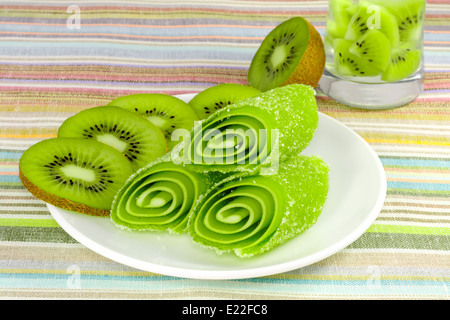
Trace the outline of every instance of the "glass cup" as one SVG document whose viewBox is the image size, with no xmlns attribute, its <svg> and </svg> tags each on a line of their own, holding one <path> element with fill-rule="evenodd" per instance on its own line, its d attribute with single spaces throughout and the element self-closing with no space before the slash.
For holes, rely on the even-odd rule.
<svg viewBox="0 0 450 320">
<path fill-rule="evenodd" d="M 377 109 L 399 107 L 412 101 L 423 91 L 423 30 L 425 11 L 425 0 L 329 0 L 329 7 L 324 42 L 326 54 L 326 63 L 324 73 L 319 83 L 319 89 L 332 98 L 344 104 L 356 107 L 371 109 Z"/>
</svg>

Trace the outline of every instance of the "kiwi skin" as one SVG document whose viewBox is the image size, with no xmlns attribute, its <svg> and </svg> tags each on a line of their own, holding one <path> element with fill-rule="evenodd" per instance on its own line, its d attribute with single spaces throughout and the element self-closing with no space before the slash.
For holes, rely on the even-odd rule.
<svg viewBox="0 0 450 320">
<path fill-rule="evenodd" d="M 50 193 L 38 187 L 28 180 L 25 176 L 21 170 L 19 165 L 19 177 L 21 181 L 27 190 L 37 198 L 45 202 L 66 210 L 73 211 L 89 215 L 96 216 L 104 217 L 110 215 L 110 210 L 100 208 L 96 208 L 88 206 L 87 205 L 69 200 Z"/>
<path fill-rule="evenodd" d="M 300 83 L 314 87 L 317 87 L 318 83 L 322 76 L 325 65 L 325 57 L 324 44 L 321 36 L 317 30 L 305 19 L 308 26 L 310 37 L 308 47 L 300 61 L 298 66 L 285 81 L 282 85 Z"/>
</svg>

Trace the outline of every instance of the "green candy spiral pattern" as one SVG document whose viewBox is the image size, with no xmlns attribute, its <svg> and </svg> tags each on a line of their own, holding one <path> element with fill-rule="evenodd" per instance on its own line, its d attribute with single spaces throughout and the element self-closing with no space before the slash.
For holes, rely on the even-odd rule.
<svg viewBox="0 0 450 320">
<path fill-rule="evenodd" d="M 272 151 L 272 143 L 274 131 L 270 130 L 275 127 L 273 122 L 269 115 L 263 111 L 253 107 L 242 107 L 244 108 L 233 109 L 221 116 L 215 117 L 203 124 L 200 131 L 198 126 L 192 131 L 189 153 L 190 163 L 213 166 L 217 168 L 223 169 L 229 167 L 235 168 L 238 165 L 245 166 L 252 165 L 254 166 L 262 164 L 270 155 Z"/>
<path fill-rule="evenodd" d="M 321 212 L 328 193 L 328 167 L 323 160 L 317 157 L 304 157 L 294 158 L 285 163 L 276 175 L 249 175 L 237 174 L 229 176 L 210 190 L 195 208 L 189 221 L 188 230 L 193 240 L 207 247 L 213 248 L 219 252 L 232 252 L 242 257 L 249 257 L 272 249 L 299 234 L 313 225 Z"/>
<path fill-rule="evenodd" d="M 112 206 L 111 217 L 114 224 L 122 229 L 135 230 L 168 230 L 178 233 L 185 231 L 189 215 L 198 198 L 206 189 L 210 183 L 207 176 L 190 170 L 186 167 L 174 164 L 167 156 L 160 160 L 142 169 L 129 179 L 116 196 Z"/>
<path fill-rule="evenodd" d="M 278 214 L 280 208 L 284 207 L 284 199 L 277 191 L 273 184 L 269 185 L 269 180 L 263 177 L 259 176 L 257 177 L 245 177 L 241 179 L 236 179 L 226 183 L 221 187 L 214 190 L 196 211 L 196 214 L 192 221 L 192 232 L 194 232 L 196 237 L 202 238 L 209 243 L 219 245 L 222 250 L 237 249 L 257 244 L 272 234 L 280 224 L 282 215 Z"/>
<path fill-rule="evenodd" d="M 193 164 L 205 170 L 214 170 L 224 172 L 251 171 L 258 167 L 269 167 L 274 165 L 293 154 L 299 154 L 310 142 L 318 125 L 318 114 L 314 91 L 311 87 L 298 84 L 294 84 L 271 90 L 245 100 L 240 101 L 215 113 L 208 118 L 196 124 L 187 139 L 183 140 L 174 150 L 174 157 L 181 163 Z"/>
</svg>

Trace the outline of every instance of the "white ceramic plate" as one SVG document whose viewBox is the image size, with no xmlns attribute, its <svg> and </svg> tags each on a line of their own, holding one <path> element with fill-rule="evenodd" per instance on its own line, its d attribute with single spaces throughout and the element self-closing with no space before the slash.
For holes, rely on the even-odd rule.
<svg viewBox="0 0 450 320">
<path fill-rule="evenodd" d="M 281 246 L 260 256 L 249 259 L 240 259 L 231 254 L 217 255 L 214 251 L 199 246 L 191 241 L 187 235 L 175 235 L 162 232 L 130 232 L 117 229 L 108 218 L 94 217 L 63 210 L 48 204 L 50 212 L 59 225 L 72 237 L 88 248 L 101 255 L 119 263 L 145 271 L 172 276 L 200 279 L 235 279 L 265 276 L 285 272 L 309 265 L 328 257 L 341 250 L 359 238 L 375 220 L 383 205 L 386 193 L 386 180 L 383 167 L 378 157 L 368 144 L 352 130 L 330 117 L 319 113 L 319 126 L 313 139 L 304 154 L 321 156 L 330 166 L 330 181 L 329 195 L 322 213 L 315 225 L 305 232 Z M 181 100 L 189 101 L 194 95 L 180 95 Z"/>
</svg>

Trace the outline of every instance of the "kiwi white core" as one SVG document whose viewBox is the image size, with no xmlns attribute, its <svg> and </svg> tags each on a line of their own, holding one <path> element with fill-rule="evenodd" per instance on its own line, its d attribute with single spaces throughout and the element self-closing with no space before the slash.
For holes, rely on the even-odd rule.
<svg viewBox="0 0 450 320">
<path fill-rule="evenodd" d="M 83 181 L 90 182 L 94 182 L 96 178 L 95 172 L 93 170 L 84 168 L 71 164 L 61 167 L 62 172 L 69 178 L 78 179 L 85 180 Z"/>
<path fill-rule="evenodd" d="M 106 134 L 102 135 L 98 135 L 97 138 L 98 141 L 111 146 L 120 151 L 120 152 L 124 152 L 127 146 L 127 144 L 116 137 L 110 134 Z"/>
<path fill-rule="evenodd" d="M 275 68 L 276 68 L 284 62 L 287 55 L 287 47 L 283 45 L 278 45 L 280 46 L 275 47 L 270 58 L 270 61 L 274 69 Z"/>
<path fill-rule="evenodd" d="M 165 126 L 166 122 L 165 120 L 159 117 L 151 116 L 146 118 L 150 121 L 156 126 L 160 128 Z"/>
</svg>

